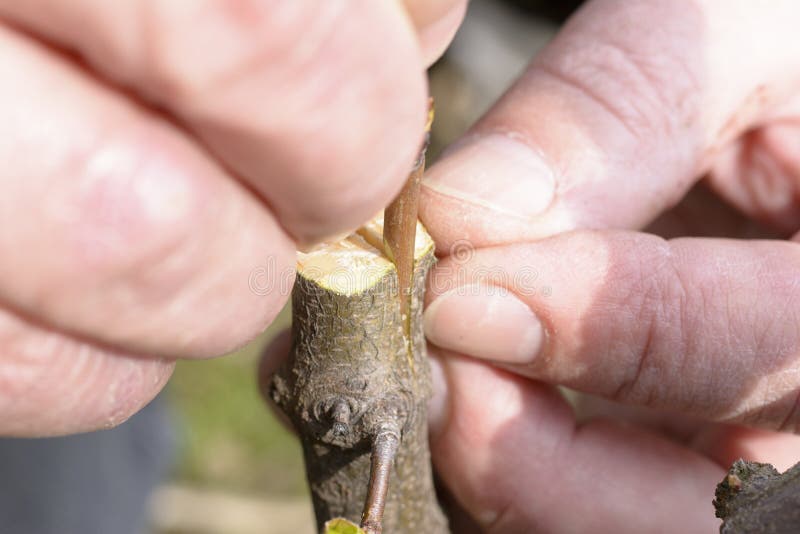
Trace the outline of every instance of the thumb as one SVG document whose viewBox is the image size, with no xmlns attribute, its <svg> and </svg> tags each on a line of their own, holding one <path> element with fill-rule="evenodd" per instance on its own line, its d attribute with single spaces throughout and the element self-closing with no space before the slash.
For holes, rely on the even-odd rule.
<svg viewBox="0 0 800 534">
<path fill-rule="evenodd" d="M 719 150 L 746 129 L 764 119 L 797 87 L 800 59 L 793 22 L 800 16 L 800 4 L 790 0 L 772 1 L 768 9 L 756 2 L 722 2 L 718 1 L 668 2 L 593 0 L 574 16 L 503 98 L 430 172 L 423 193 L 422 218 L 443 250 L 447 250 L 458 240 L 467 239 L 476 247 L 534 239 L 576 228 L 640 228 L 680 199 L 700 175 L 706 171 Z M 758 33 L 758 47 L 740 36 Z"/>
</svg>

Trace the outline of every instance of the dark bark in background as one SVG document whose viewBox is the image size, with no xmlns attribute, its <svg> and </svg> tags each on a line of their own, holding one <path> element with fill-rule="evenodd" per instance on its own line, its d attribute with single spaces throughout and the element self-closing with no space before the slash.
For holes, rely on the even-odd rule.
<svg viewBox="0 0 800 534">
<path fill-rule="evenodd" d="M 800 534 L 800 462 L 781 475 L 772 465 L 739 460 L 734 463 L 725 479 L 717 487 L 714 503 L 717 516 L 724 520 L 719 531 L 724 534 Z"/>
<path fill-rule="evenodd" d="M 355 235 L 325 251 L 316 251 L 315 265 L 299 265 L 293 296 L 292 351 L 272 382 L 272 398 L 291 420 L 300 435 L 318 526 L 337 516 L 359 523 L 367 500 L 371 472 L 380 477 L 381 456 L 389 458 L 388 485 L 383 516 L 383 533 L 394 534 L 418 532 L 437 534 L 449 532 L 435 496 L 428 442 L 427 403 L 431 393 L 430 374 L 421 322 L 425 277 L 434 260 L 432 240 L 426 235 L 420 236 L 428 246 L 418 247 L 412 286 L 410 355 L 399 306 L 397 270 L 371 243 L 380 247 L 380 231 L 362 233 L 364 238 Z M 337 281 L 328 271 L 338 269 L 343 278 Z M 396 436 L 399 440 L 393 463 L 391 459 Z M 369 533 L 380 531 L 367 524 Z M 375 515 L 375 508 L 364 516 Z"/>
</svg>

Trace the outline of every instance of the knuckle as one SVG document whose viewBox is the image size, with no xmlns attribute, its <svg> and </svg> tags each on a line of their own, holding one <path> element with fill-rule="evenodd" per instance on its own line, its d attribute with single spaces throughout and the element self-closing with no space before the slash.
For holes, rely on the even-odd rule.
<svg viewBox="0 0 800 534">
<path fill-rule="evenodd" d="M 343 153 L 343 158 L 363 155 L 365 139 L 380 144 L 390 124 L 395 130 L 399 121 L 411 122 L 418 128 L 422 121 L 424 111 L 415 107 L 424 100 L 424 76 L 410 70 L 416 66 L 416 50 L 411 32 L 398 23 L 399 14 L 382 2 L 331 2 L 244 0 L 207 0 L 202 2 L 152 2 L 146 33 L 158 36 L 145 68 L 158 97 L 180 109 L 194 111 L 214 98 L 213 108 L 204 113 L 225 113 L 228 121 L 247 120 L 249 124 L 276 130 L 276 135 L 302 135 L 308 144 L 317 144 L 308 154 L 313 157 L 330 143 Z M 235 106 L 248 109 L 245 118 L 231 109 Z M 256 101 L 263 104 L 262 111 L 252 106 Z M 386 61 L 387 50 L 391 51 L 394 60 Z M 204 61 L 195 61 L 199 50 Z M 242 100 L 251 100 L 246 107 Z"/>
<path fill-rule="evenodd" d="M 188 104 L 200 98 L 224 80 L 234 76 L 250 63 L 255 67 L 259 54 L 263 54 L 263 61 L 269 61 L 271 48 L 275 51 L 272 58 L 279 57 L 281 36 L 299 28 L 292 25 L 292 3 L 251 0 L 205 0 L 198 2 L 149 2 L 143 25 L 143 40 L 151 46 L 146 47 L 141 62 L 157 97 L 178 104 Z M 277 19 L 287 22 L 285 29 L 270 22 Z M 203 54 L 203 61 L 195 61 L 198 54 Z M 276 12 L 271 14 L 268 7 L 272 7 Z M 276 38 L 267 40 L 273 34 Z"/>
<path fill-rule="evenodd" d="M 424 117 L 425 84 L 411 30 L 398 22 L 400 12 L 393 4 L 381 2 L 284 2 L 260 0 L 207 0 L 203 2 L 152 2 L 148 33 L 157 36 L 144 70 L 154 98 L 199 123 L 217 146 L 222 136 L 230 134 L 243 142 L 237 153 L 258 150 L 271 162 L 274 172 L 292 176 L 292 184 L 276 184 L 266 193 L 289 228 L 319 223 L 293 221 L 293 214 L 299 212 L 310 221 L 328 224 L 340 220 L 333 232 L 357 225 L 387 202 L 399 187 L 402 167 L 411 164 Z M 313 198 L 290 199 L 291 210 L 271 198 L 292 195 L 296 191 L 313 192 Z M 260 181 L 259 170 L 238 161 L 233 165 L 251 181 Z M 194 60 L 201 49 L 204 61 Z M 387 50 L 393 61 L 386 61 Z"/>
<path fill-rule="evenodd" d="M 576 40 L 569 42 L 567 52 L 554 61 L 545 56 L 537 65 L 546 73 L 574 89 L 588 100 L 612 115 L 635 139 L 646 139 L 655 134 L 669 134 L 684 128 L 688 119 L 697 108 L 697 81 L 692 69 L 679 54 L 666 50 L 658 54 L 650 54 L 621 41 L 609 37 L 590 41 Z"/>
<path fill-rule="evenodd" d="M 627 292 L 621 295 L 618 305 L 620 312 L 638 325 L 633 332 L 614 332 L 618 337 L 627 341 L 627 364 L 618 386 L 611 396 L 615 399 L 650 406 L 660 405 L 676 395 L 668 389 L 664 378 L 675 369 L 679 369 L 686 358 L 686 348 L 690 342 L 687 327 L 689 306 L 687 300 L 687 291 L 680 275 L 676 272 L 668 243 L 659 239 L 648 252 L 632 259 L 628 272 L 621 274 L 627 279 L 619 286 L 628 288 Z M 630 321 L 622 321 L 623 326 L 630 325 Z"/>
<path fill-rule="evenodd" d="M 0 345 L 6 357 L 0 365 L 0 431 L 13 435 L 46 434 L 55 435 L 115 426 L 123 422 L 148 402 L 163 385 L 171 370 L 171 364 L 159 360 L 134 358 L 109 352 L 84 342 L 34 326 L 6 311 L 0 309 Z"/>
<path fill-rule="evenodd" d="M 157 44 L 148 55 L 147 69 L 160 96 L 183 108 L 189 107 L 203 99 L 256 89 L 261 99 L 268 104 L 271 97 L 280 98 L 283 109 L 269 109 L 286 116 L 292 115 L 292 102 L 314 103 L 321 108 L 346 93 L 368 88 L 370 80 L 381 74 L 380 69 L 361 73 L 365 57 L 378 54 L 365 42 L 372 32 L 361 25 L 374 9 L 355 10 L 346 2 L 283 2 L 263 0 L 207 0 L 200 2 L 152 3 L 145 33 L 155 35 Z M 197 53 L 203 53 L 203 61 L 196 61 Z M 363 46 L 352 46 L 360 41 Z"/>
<path fill-rule="evenodd" d="M 66 220 L 67 243 L 73 256 L 74 269 L 109 270 L 113 272 L 133 271 L 145 264 L 157 262 L 179 250 L 191 231 L 191 223 L 202 211 L 202 195 L 198 190 L 200 184 L 186 167 L 179 154 L 172 151 L 170 146 L 153 137 L 140 136 L 131 138 L 102 140 L 89 152 L 78 158 L 74 172 L 76 179 L 51 216 L 57 222 Z"/>
</svg>

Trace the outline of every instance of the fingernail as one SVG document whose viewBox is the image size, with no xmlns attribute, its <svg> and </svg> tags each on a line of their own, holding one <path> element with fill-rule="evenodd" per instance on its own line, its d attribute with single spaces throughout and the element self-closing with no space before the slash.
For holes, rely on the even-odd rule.
<svg viewBox="0 0 800 534">
<path fill-rule="evenodd" d="M 494 286 L 481 284 L 464 286 L 440 295 L 424 312 L 424 326 L 426 335 L 431 342 L 439 347 L 479 358 L 501 362 L 523 364 L 532 362 L 541 350 L 545 336 L 542 324 L 527 305 L 508 290 Z"/>
<path fill-rule="evenodd" d="M 534 149 L 509 135 L 492 134 L 474 139 L 454 149 L 430 170 L 426 177 L 425 185 L 438 193 L 493 210 L 499 213 L 519 217 L 532 217 L 545 211 L 552 201 L 555 193 L 556 176 L 550 167 Z"/>
</svg>

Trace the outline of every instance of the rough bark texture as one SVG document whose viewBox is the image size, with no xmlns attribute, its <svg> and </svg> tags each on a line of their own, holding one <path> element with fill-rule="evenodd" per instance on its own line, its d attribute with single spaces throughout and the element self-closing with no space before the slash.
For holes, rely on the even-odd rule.
<svg viewBox="0 0 800 534">
<path fill-rule="evenodd" d="M 781 475 L 772 465 L 739 460 L 734 463 L 725 479 L 717 487 L 714 503 L 717 516 L 724 520 L 719 532 L 725 534 L 800 534 L 800 462 Z"/>
<path fill-rule="evenodd" d="M 392 267 L 374 276 L 374 282 L 355 294 L 333 290 L 300 269 L 293 292 L 292 350 L 289 358 L 272 380 L 272 397 L 289 417 L 300 435 L 318 525 L 321 529 L 325 521 L 338 516 L 359 523 L 367 499 L 373 443 L 379 434 L 399 430 L 400 441 L 390 474 L 383 518 L 383 532 L 387 534 L 414 533 L 438 534 L 448 532 L 446 521 L 438 505 L 433 486 L 427 430 L 427 402 L 431 394 L 430 376 L 421 324 L 422 300 L 427 272 L 434 261 L 432 243 L 415 261 L 411 307 L 411 362 L 409 357 L 399 305 L 397 271 Z"/>
</svg>

